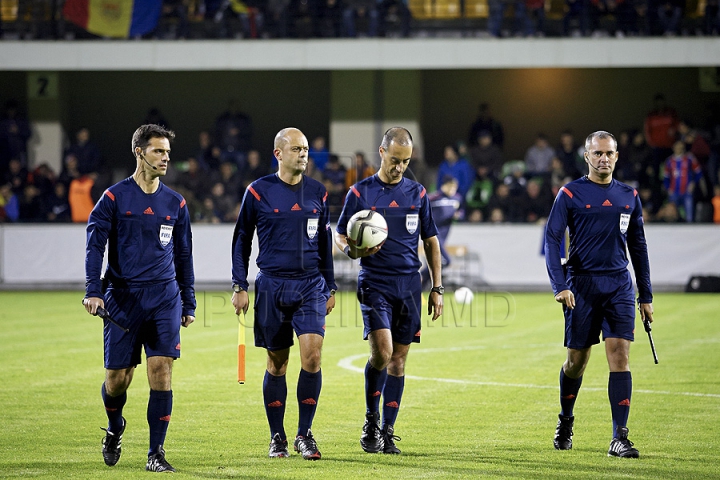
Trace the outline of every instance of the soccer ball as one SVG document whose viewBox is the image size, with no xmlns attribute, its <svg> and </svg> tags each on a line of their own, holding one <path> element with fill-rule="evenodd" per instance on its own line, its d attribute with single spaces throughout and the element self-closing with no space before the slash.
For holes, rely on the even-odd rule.
<svg viewBox="0 0 720 480">
<path fill-rule="evenodd" d="M 348 222 L 347 227 L 347 236 L 355 242 L 356 248 L 361 249 L 376 247 L 384 242 L 388 235 L 388 229 L 387 224 L 382 215 L 374 211 L 368 210 L 361 210 L 353 215 Z"/>
<path fill-rule="evenodd" d="M 467 287 L 460 287 L 454 292 L 456 302 L 459 304 L 468 304 L 472 303 L 474 296 L 472 290 Z"/>
</svg>

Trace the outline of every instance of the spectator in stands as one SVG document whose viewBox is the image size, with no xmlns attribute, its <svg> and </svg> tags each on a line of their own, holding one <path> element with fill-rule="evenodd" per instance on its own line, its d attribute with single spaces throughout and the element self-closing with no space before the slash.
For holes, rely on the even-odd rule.
<svg viewBox="0 0 720 480">
<path fill-rule="evenodd" d="M 28 177 L 29 182 L 38 188 L 41 196 L 43 200 L 52 194 L 54 189 L 54 185 L 57 180 L 55 172 L 52 169 L 47 163 L 39 164 Z"/>
<path fill-rule="evenodd" d="M 344 32 L 347 37 L 355 37 L 360 36 L 375 37 L 378 35 L 379 21 L 378 5 L 376 0 L 345 0 L 346 7 L 343 13 Z"/>
<path fill-rule="evenodd" d="M 564 168 L 562 161 L 557 157 L 554 157 L 552 164 L 550 178 L 550 185 L 552 193 L 552 198 L 556 197 L 559 190 L 562 186 L 579 177 L 573 177 L 567 174 Z"/>
<path fill-rule="evenodd" d="M 719 0 L 706 0 L 703 21 L 703 30 L 706 35 L 716 35 L 720 34 L 720 15 Z"/>
<path fill-rule="evenodd" d="M 19 160 L 21 166 L 27 166 L 27 143 L 32 133 L 29 122 L 20 114 L 18 100 L 10 99 L 5 102 L 2 116 L 0 116 L 0 179 L 4 177 L 8 171 L 10 160 L 15 159 Z"/>
<path fill-rule="evenodd" d="M 590 32 L 589 23 L 590 25 L 590 0 L 565 0 L 565 14 L 563 18 L 563 34 L 566 36 L 588 36 Z"/>
<path fill-rule="evenodd" d="M 290 36 L 296 38 L 312 38 L 315 34 L 316 4 L 310 0 L 293 0 L 290 4 L 289 10 L 290 30 Z"/>
<path fill-rule="evenodd" d="M 76 131 L 75 140 L 67 149 L 64 154 L 65 156 L 72 155 L 77 159 L 78 163 L 77 168 L 81 175 L 100 172 L 102 167 L 102 160 L 99 147 L 90 139 L 90 130 L 86 127 L 82 127 Z"/>
<path fill-rule="evenodd" d="M 215 215 L 223 222 L 235 222 L 236 218 L 232 216 L 237 207 L 238 200 L 226 190 L 223 182 L 217 182 L 212 185 L 210 193 L 214 208 Z"/>
<path fill-rule="evenodd" d="M 52 194 L 48 198 L 46 208 L 47 206 L 46 219 L 50 222 L 70 222 L 71 220 L 70 206 L 68 202 L 67 188 L 65 184 L 58 181 L 54 186 Z"/>
<path fill-rule="evenodd" d="M 13 191 L 11 183 L 3 183 L 0 187 L 0 223 L 7 222 L 18 222 L 20 214 L 19 209 L 19 200 L 17 195 Z"/>
<path fill-rule="evenodd" d="M 176 183 L 181 186 L 192 192 L 194 197 L 198 199 L 204 198 L 207 194 L 210 187 L 210 178 L 207 172 L 202 169 L 197 159 L 193 157 L 189 157 L 187 160 L 187 170 L 179 174 Z"/>
<path fill-rule="evenodd" d="M 514 198 L 521 196 L 526 189 L 527 182 L 525 166 L 525 163 L 521 161 L 513 161 L 507 163 L 505 169 L 507 172 L 502 181 L 508 188 L 510 195 Z"/>
<path fill-rule="evenodd" d="M 163 0 L 161 15 L 154 36 L 155 38 L 172 40 L 175 39 L 185 39 L 189 37 L 189 6 L 190 0 Z M 163 126 L 167 129 L 171 129 L 169 125 L 156 122 L 146 122 L 143 124 L 157 124 Z"/>
<path fill-rule="evenodd" d="M 526 190 L 519 200 L 519 208 L 522 221 L 533 223 L 545 223 L 552 207 L 553 199 L 550 195 L 541 178 L 534 178 L 527 182 Z"/>
<path fill-rule="evenodd" d="M 444 160 L 440 165 L 438 170 L 436 186 L 437 190 L 439 190 L 446 175 L 456 179 L 458 183 L 458 192 L 463 199 L 469 190 L 474 178 L 475 174 L 473 169 L 467 161 L 459 158 L 454 146 L 448 144 L 444 149 Z"/>
<path fill-rule="evenodd" d="M 247 152 L 252 148 L 252 140 L 253 128 L 251 118 L 246 114 L 240 111 L 237 102 L 232 98 L 228 103 L 228 107 L 226 111 L 219 115 L 215 123 L 215 140 L 221 151 L 221 161 L 229 160 L 234 162 L 241 172 L 245 165 Z"/>
<path fill-rule="evenodd" d="M 68 201 L 71 211 L 71 218 L 74 223 L 87 223 L 90 214 L 99 196 L 94 189 L 98 174 L 93 172 L 81 176 L 71 181 L 68 192 Z"/>
<path fill-rule="evenodd" d="M 304 175 L 310 178 L 312 178 L 322 183 L 324 181 L 323 176 L 323 171 L 318 170 L 313 159 L 308 157 L 306 169 Z"/>
<path fill-rule="evenodd" d="M 676 223 L 681 220 L 680 213 L 676 204 L 672 202 L 667 202 L 658 209 L 657 213 L 652 218 L 653 222 L 666 223 Z"/>
<path fill-rule="evenodd" d="M 557 157 L 561 162 L 565 175 L 571 178 L 571 180 L 578 179 L 582 174 L 579 166 L 584 165 L 584 163 L 582 155 L 578 153 L 579 145 L 575 140 L 574 136 L 571 130 L 567 129 L 562 132 L 560 136 L 560 141 L 557 149 L 555 153 Z"/>
<path fill-rule="evenodd" d="M 24 188 L 23 194 L 20 198 L 20 203 L 19 207 L 20 211 L 20 221 L 30 223 L 46 221 L 46 209 L 40 189 L 33 184 L 29 183 Z"/>
<path fill-rule="evenodd" d="M 318 10 L 315 22 L 316 28 L 316 36 L 323 38 L 336 38 L 340 37 L 342 33 L 343 13 L 343 8 L 338 0 L 321 0 L 320 6 Z"/>
<path fill-rule="evenodd" d="M 677 141 L 673 146 L 673 154 L 666 161 L 664 170 L 663 181 L 664 187 L 668 195 L 669 201 L 676 204 L 686 222 L 693 222 L 694 204 L 693 192 L 697 185 L 701 177 L 701 167 L 693 155 L 685 150 L 685 144 L 681 141 Z"/>
<path fill-rule="evenodd" d="M 526 36 L 532 36 L 536 35 L 541 37 L 545 36 L 545 0 L 525 0 L 526 10 L 527 8 L 526 21 L 526 27 L 525 32 Z"/>
<path fill-rule="evenodd" d="M 479 106 L 479 112 L 478 116 L 471 126 L 468 135 L 468 145 L 471 147 L 478 144 L 479 136 L 480 132 L 485 130 L 490 132 L 492 136 L 493 142 L 496 145 L 502 150 L 504 145 L 504 132 L 502 124 L 494 118 L 492 117 L 489 103 L 481 103 Z"/>
<path fill-rule="evenodd" d="M 551 147 L 545 134 L 539 133 L 536 138 L 534 144 L 527 151 L 525 157 L 525 168 L 528 176 L 541 176 L 544 178 L 549 178 L 552 163 L 552 159 L 556 156 L 554 149 Z"/>
<path fill-rule="evenodd" d="M 632 143 L 633 132 L 626 130 L 620 132 L 617 138 L 617 144 L 618 158 L 622 160 L 617 165 L 614 174 L 614 178 L 635 188 L 638 188 L 638 176 L 634 164 L 628 161 L 629 154 Z"/>
<path fill-rule="evenodd" d="M 476 171 L 476 176 L 474 181 L 465 197 L 466 213 L 467 221 L 476 222 L 482 222 L 488 215 L 488 205 L 489 201 L 492 196 L 495 189 L 495 183 L 493 179 L 489 177 L 487 168 L 482 167 L 478 167 Z"/>
<path fill-rule="evenodd" d="M 490 213 L 490 221 L 494 223 L 506 221 L 519 221 L 523 218 L 517 214 L 517 204 L 510 195 L 510 188 L 505 183 L 500 183 L 495 187 L 495 191 L 489 200 L 487 208 Z M 500 211 L 502 215 L 502 219 L 499 219 L 496 210 Z M 495 220 L 493 220 L 493 216 L 495 216 Z"/>
<path fill-rule="evenodd" d="M 347 171 L 345 183 L 345 191 L 349 190 L 351 186 L 361 180 L 374 175 L 375 169 L 369 166 L 366 161 L 364 152 L 357 151 L 354 156 L 353 166 Z"/>
<path fill-rule="evenodd" d="M 345 193 L 348 191 L 345 189 L 346 179 L 346 169 L 339 161 L 337 155 L 331 154 L 327 163 L 323 171 L 323 183 L 328 193 L 327 203 L 331 221 L 337 221 L 340 215 L 342 209 Z"/>
<path fill-rule="evenodd" d="M 220 148 L 213 143 L 211 135 L 207 130 L 202 130 L 198 136 L 198 146 L 194 157 L 200 162 L 202 168 L 209 171 L 217 171 L 222 161 Z"/>
<path fill-rule="evenodd" d="M 621 162 L 625 163 L 631 168 L 638 183 L 639 188 L 648 188 L 652 190 L 657 190 L 657 195 L 654 203 L 658 205 L 661 197 L 659 174 L 653 165 L 652 156 L 652 151 L 645 141 L 644 135 L 641 131 L 637 131 L 632 134 L 632 140 L 624 155 L 619 157 Z M 644 208 L 646 205 L 645 200 L 642 200 Z"/>
<path fill-rule="evenodd" d="M 646 0 L 613 0 L 616 5 L 614 9 L 614 13 L 616 20 L 616 28 L 615 35 L 620 38 L 627 36 L 635 36 L 639 34 L 638 22 L 641 14 L 644 16 L 647 6 Z"/>
<path fill-rule="evenodd" d="M 514 30 L 510 34 L 521 35 L 526 34 L 528 21 L 526 7 L 526 0 L 488 0 L 488 7 L 489 11 L 488 22 L 488 29 L 490 34 L 494 37 L 502 37 L 502 32 L 503 22 L 505 11 L 508 6 L 513 5 L 515 20 Z"/>
<path fill-rule="evenodd" d="M 380 19 L 378 35 L 383 37 L 387 36 L 391 26 L 397 26 L 402 37 L 410 37 L 410 25 L 412 17 L 411 12 L 407 4 L 407 0 L 378 0 L 379 19 Z"/>
<path fill-rule="evenodd" d="M 661 34 L 665 36 L 675 36 L 679 34 L 682 19 L 684 15 L 685 5 L 685 0 L 661 0 L 657 10 L 657 19 Z"/>
<path fill-rule="evenodd" d="M 264 18 L 261 11 L 254 4 L 258 2 L 235 0 L 205 0 L 206 10 L 206 17 L 210 16 L 218 27 L 217 31 L 219 38 L 258 38 L 260 32 L 263 28 Z"/>
<path fill-rule="evenodd" d="M 324 136 L 317 136 L 312 140 L 308 154 L 308 157 L 313 159 L 316 167 L 318 170 L 323 171 L 330 157 L 330 154 L 326 144 L 326 140 Z"/>
<path fill-rule="evenodd" d="M 240 174 L 243 182 L 243 187 L 246 188 L 254 181 L 270 173 L 268 166 L 262 162 L 260 154 L 257 150 L 251 150 L 248 154 L 248 161 L 245 170 Z"/>
<path fill-rule="evenodd" d="M 10 183 L 14 194 L 20 196 L 21 196 L 28 181 L 28 171 L 22 164 L 20 160 L 16 158 L 13 158 L 9 161 L 8 170 L 2 179 L 2 183 Z"/>
<path fill-rule="evenodd" d="M 712 199 L 713 211 L 714 209 L 713 218 L 713 223 L 720 224 L 720 185 L 715 185 L 714 190 L 714 195 Z"/>
<path fill-rule="evenodd" d="M 231 162 L 224 162 L 220 164 L 218 171 L 212 175 L 211 180 L 214 183 L 220 182 L 223 183 L 225 192 L 232 197 L 233 201 L 237 202 L 241 201 L 245 191 L 245 186 L 242 177 L 236 170 L 235 164 Z M 250 165 L 250 159 L 251 155 L 248 155 L 248 165 Z"/>
<path fill-rule="evenodd" d="M 652 149 L 654 171 L 658 171 L 666 158 L 672 153 L 672 148 L 676 138 L 678 123 L 678 115 L 674 108 L 667 105 L 664 94 L 658 93 L 654 96 L 653 103 L 653 108 L 647 115 L 644 122 L 644 135 L 647 143 Z"/>
<path fill-rule="evenodd" d="M 433 219 L 438 230 L 438 240 L 440 245 L 441 263 L 443 268 L 447 267 L 451 262 L 451 257 L 445 248 L 446 241 L 449 235 L 450 229 L 454 221 L 461 219 L 463 215 L 462 205 L 464 200 L 458 192 L 458 182 L 453 176 L 444 176 L 439 190 L 430 194 L 428 198 L 432 212 Z M 426 263 L 420 271 L 422 288 L 426 290 L 432 287 L 432 280 L 428 266 Z"/>
<path fill-rule="evenodd" d="M 266 31 L 271 38 L 287 38 L 290 21 L 289 17 L 291 0 L 267 0 L 265 7 Z"/>
<path fill-rule="evenodd" d="M 489 130 L 484 130 L 479 133 L 477 145 L 473 146 L 470 151 L 472 165 L 476 172 L 480 169 L 484 169 L 484 175 L 494 179 L 500 179 L 504 162 L 501 150 L 498 146 L 493 143 L 491 134 Z"/>
<path fill-rule="evenodd" d="M 74 179 L 79 178 L 81 175 L 78 168 L 78 162 L 77 158 L 74 154 L 70 153 L 65 155 L 63 161 L 63 168 L 59 176 L 58 181 L 62 183 L 66 186 L 66 189 L 69 189 L 70 182 Z"/>
</svg>

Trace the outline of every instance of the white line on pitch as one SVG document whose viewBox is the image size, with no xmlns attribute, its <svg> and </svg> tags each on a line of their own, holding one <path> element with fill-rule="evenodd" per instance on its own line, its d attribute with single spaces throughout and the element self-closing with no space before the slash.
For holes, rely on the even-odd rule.
<svg viewBox="0 0 720 480">
<path fill-rule="evenodd" d="M 430 381 L 455 384 L 489 386 L 540 389 L 551 389 L 556 390 L 558 386 L 512 383 L 475 381 L 443 378 L 434 378 L 406 375 L 404 378 L 421 381 Z M 662 391 L 642 389 L 633 389 L 633 393 L 639 393 L 663 395 L 676 395 L 698 397 L 720 398 L 720 394 Z M 357 367 L 352 363 L 357 360 L 368 357 L 368 353 L 363 353 L 343 358 L 336 364 L 341 368 L 358 373 L 364 373 L 364 367 Z M 486 348 L 481 346 L 473 346 L 471 347 L 454 347 L 446 349 L 437 348 L 431 349 L 421 349 L 413 350 L 414 353 L 420 353 L 446 351 L 473 350 Z M 582 391 L 597 391 L 604 392 L 608 389 L 597 387 L 583 387 Z"/>
</svg>

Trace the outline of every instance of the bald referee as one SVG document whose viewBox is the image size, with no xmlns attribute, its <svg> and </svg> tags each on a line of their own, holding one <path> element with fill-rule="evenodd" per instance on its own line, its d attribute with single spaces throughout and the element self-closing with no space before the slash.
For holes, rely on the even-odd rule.
<svg viewBox="0 0 720 480">
<path fill-rule="evenodd" d="M 641 319 L 653 322 L 652 294 L 647 247 L 644 232 L 641 201 L 635 189 L 612 178 L 618 157 L 617 142 L 614 136 L 604 131 L 596 131 L 586 138 L 584 158 L 589 170 L 588 175 L 563 186 L 557 196 L 547 222 L 545 238 L 546 263 L 556 301 L 562 304 L 565 318 L 565 341 L 567 356 L 560 373 L 560 412 L 554 440 L 555 449 L 571 450 L 574 420 L 573 409 L 593 345 L 598 344 L 602 332 L 609 369 L 608 394 L 610 403 L 613 429 L 608 455 L 627 458 L 639 458 L 639 453 L 628 438 L 627 424 L 631 402 L 632 380 L 629 365 L 629 348 L 634 339 L 635 317 L 635 294 L 625 251 L 629 252 L 636 276 L 638 291 L 638 306 Z M 566 228 L 569 229 L 570 247 L 566 266 L 561 265 L 561 244 Z"/>
<path fill-rule="evenodd" d="M 394 427 L 399 411 L 404 390 L 405 364 L 411 344 L 420 342 L 421 330 L 421 306 L 422 290 L 419 269 L 418 244 L 421 239 L 427 258 L 433 286 L 428 297 L 428 312 L 435 321 L 442 313 L 444 288 L 441 283 L 441 255 L 437 228 L 433 220 L 429 199 L 425 188 L 420 184 L 403 176 L 409 165 L 413 148 L 413 140 L 409 131 L 402 127 L 394 127 L 387 130 L 383 136 L 379 150 L 381 165 L 376 174 L 353 185 L 347 194 L 344 207 L 337 225 L 336 246 L 351 258 L 361 258 L 357 293 L 363 317 L 364 335 L 370 346 L 370 356 L 365 368 L 365 389 L 366 413 L 360 443 L 364 451 L 370 453 L 401 454 L 395 442 Z M 357 249 L 347 237 L 346 223 L 355 213 L 365 209 L 371 209 L 382 214 L 388 223 L 388 238 L 382 246 L 368 249 Z M 381 427 L 379 406 L 381 397 L 383 402 Z"/>
<path fill-rule="evenodd" d="M 278 172 L 261 178 L 249 185 L 245 193 L 235 228 L 232 246 L 233 303 L 236 314 L 247 311 L 249 302 L 247 274 L 254 233 L 257 229 L 259 251 L 256 263 L 260 269 L 255 281 L 255 345 L 267 350 L 267 368 L 263 384 L 263 396 L 271 437 L 269 457 L 289 457 L 288 444 L 283 423 L 287 397 L 286 373 L 294 331 L 297 335 L 300 350 L 301 366 L 297 387 L 299 420 L 293 448 L 308 460 L 319 460 L 321 455 L 311 429 L 322 385 L 321 354 L 325 330 L 325 318 L 334 307 L 336 286 L 334 276 L 332 254 L 332 233 L 329 222 L 326 190 L 322 183 L 304 175 L 308 160 L 308 140 L 297 128 L 285 128 L 276 134 L 273 153 L 279 164 Z"/>
</svg>

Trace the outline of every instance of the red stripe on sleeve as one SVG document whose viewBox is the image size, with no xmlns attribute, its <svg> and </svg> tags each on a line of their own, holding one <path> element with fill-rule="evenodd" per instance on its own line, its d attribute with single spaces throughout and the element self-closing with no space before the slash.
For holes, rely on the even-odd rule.
<svg viewBox="0 0 720 480">
<path fill-rule="evenodd" d="M 115 201 L 115 196 L 110 190 L 106 190 L 105 193 L 105 195 L 113 201 Z"/>
<path fill-rule="evenodd" d="M 360 194 L 358 190 L 354 187 L 356 186 L 352 186 L 351 189 L 351 190 L 356 196 L 356 197 L 360 198 Z"/>
<path fill-rule="evenodd" d="M 420 194 L 420 198 L 423 198 L 426 194 L 426 190 L 423 186 L 423 188 Z"/>
<path fill-rule="evenodd" d="M 566 194 L 571 198 L 573 198 L 573 194 L 569 190 L 562 186 L 560 190 Z"/>
<path fill-rule="evenodd" d="M 635 189 L 633 189 L 633 192 L 634 196 L 637 196 L 638 194 L 637 190 Z"/>
<path fill-rule="evenodd" d="M 256 198 L 256 200 L 260 201 L 261 199 L 260 195 L 256 192 L 252 186 L 249 186 L 248 189 L 252 195 Z"/>
<path fill-rule="evenodd" d="M 322 201 L 324 202 L 322 203 L 325 203 L 327 199 L 328 195 L 328 192 L 326 191 Z"/>
<path fill-rule="evenodd" d="M 180 208 L 183 208 L 186 204 L 186 200 L 183 198 L 180 204 Z"/>
</svg>

